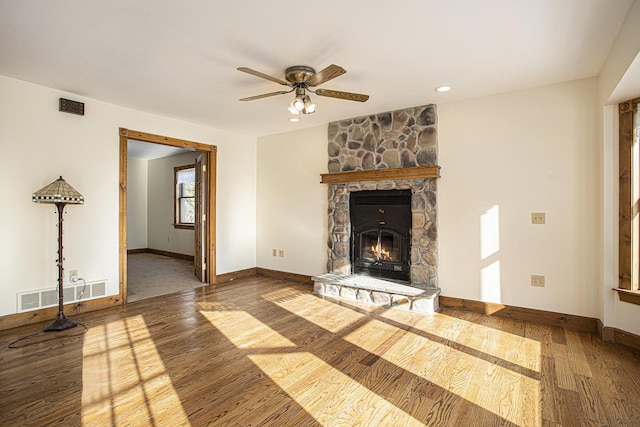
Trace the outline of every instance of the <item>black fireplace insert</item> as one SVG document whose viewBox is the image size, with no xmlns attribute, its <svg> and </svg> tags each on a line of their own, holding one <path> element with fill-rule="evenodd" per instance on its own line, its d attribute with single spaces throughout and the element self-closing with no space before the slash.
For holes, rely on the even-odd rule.
<svg viewBox="0 0 640 427">
<path fill-rule="evenodd" d="M 410 281 L 410 255 L 411 205 L 411 190 L 378 190 L 353 192 L 350 195 L 350 211 L 352 232 L 351 247 L 351 261 L 353 273 L 358 273 L 372 276 L 404 281 Z"/>
</svg>

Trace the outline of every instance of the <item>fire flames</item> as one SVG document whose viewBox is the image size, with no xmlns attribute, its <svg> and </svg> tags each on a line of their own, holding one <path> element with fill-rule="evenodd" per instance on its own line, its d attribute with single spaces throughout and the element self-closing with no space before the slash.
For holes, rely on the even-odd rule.
<svg viewBox="0 0 640 427">
<path fill-rule="evenodd" d="M 383 248 L 382 249 L 379 243 L 376 245 L 371 246 L 371 250 L 376 258 L 384 260 L 388 260 L 390 257 L 390 252 L 387 250 Z"/>
</svg>

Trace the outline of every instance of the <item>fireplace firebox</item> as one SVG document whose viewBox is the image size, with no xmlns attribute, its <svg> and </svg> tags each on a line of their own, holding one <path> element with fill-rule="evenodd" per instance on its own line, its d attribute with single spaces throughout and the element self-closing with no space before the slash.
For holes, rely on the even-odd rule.
<svg viewBox="0 0 640 427">
<path fill-rule="evenodd" d="M 411 190 L 378 190 L 376 191 L 361 191 L 350 193 L 350 212 L 352 232 L 351 262 L 353 273 L 410 282 L 410 259 L 409 255 L 411 222 Z"/>
</svg>

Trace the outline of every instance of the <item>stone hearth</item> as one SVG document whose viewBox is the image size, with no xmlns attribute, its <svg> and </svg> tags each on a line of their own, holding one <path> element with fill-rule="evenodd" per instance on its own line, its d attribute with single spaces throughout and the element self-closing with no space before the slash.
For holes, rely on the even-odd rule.
<svg viewBox="0 0 640 427">
<path fill-rule="evenodd" d="M 434 313 L 439 310 L 439 300 L 440 288 L 429 288 L 423 289 L 366 276 L 356 275 L 343 275 L 327 274 L 314 277 L 314 293 L 325 296 L 336 297 L 370 303 L 392 308 L 398 308 L 425 313 Z"/>
<path fill-rule="evenodd" d="M 328 134 L 328 174 L 323 175 L 323 181 L 328 183 L 328 240 L 329 258 L 327 268 L 329 274 L 314 277 L 316 293 L 426 312 L 438 311 L 438 251 L 437 228 L 437 173 L 418 177 L 414 173 L 422 168 L 437 167 L 437 118 L 435 104 L 413 108 L 330 123 Z M 412 217 L 410 257 L 410 282 L 403 285 L 370 277 L 353 275 L 350 257 L 352 242 L 349 206 L 350 194 L 359 190 L 411 190 L 411 213 Z M 324 180 L 329 175 L 340 176 L 341 182 Z M 349 178 L 362 176 L 358 171 L 368 171 L 364 180 Z M 369 171 L 382 178 L 371 178 Z"/>
</svg>

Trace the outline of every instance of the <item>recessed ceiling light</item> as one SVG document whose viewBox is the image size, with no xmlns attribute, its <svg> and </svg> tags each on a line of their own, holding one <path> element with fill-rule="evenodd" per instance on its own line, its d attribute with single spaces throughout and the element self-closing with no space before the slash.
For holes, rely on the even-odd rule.
<svg viewBox="0 0 640 427">
<path fill-rule="evenodd" d="M 288 120 L 291 122 L 299 122 L 300 118 L 298 117 L 290 117 Z"/>
<path fill-rule="evenodd" d="M 435 88 L 434 90 L 437 92 L 447 92 L 453 89 L 449 86 L 444 85 L 446 86 L 440 86 Z"/>
</svg>

